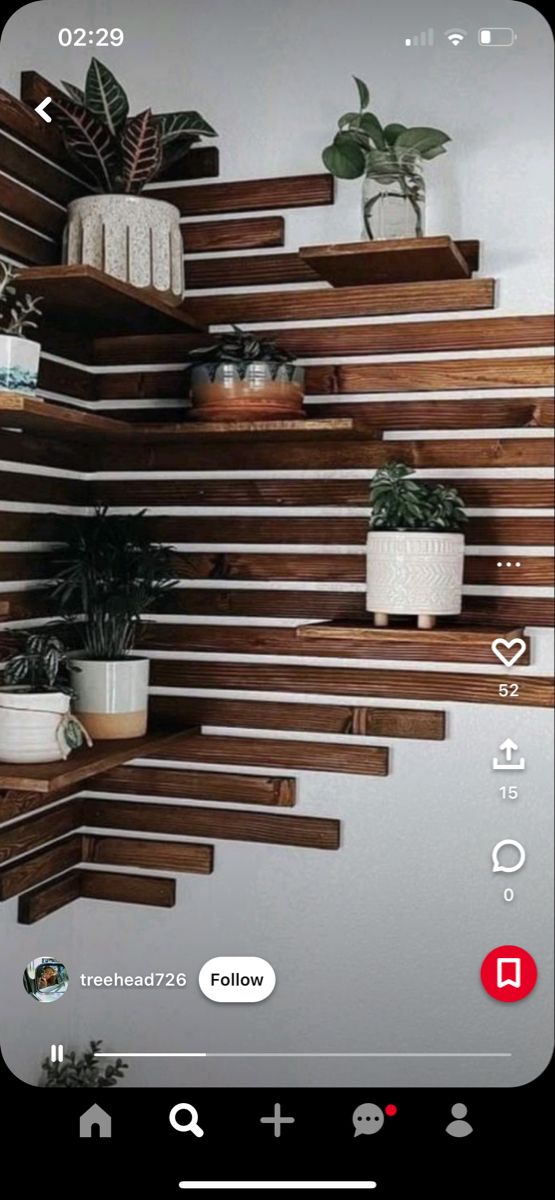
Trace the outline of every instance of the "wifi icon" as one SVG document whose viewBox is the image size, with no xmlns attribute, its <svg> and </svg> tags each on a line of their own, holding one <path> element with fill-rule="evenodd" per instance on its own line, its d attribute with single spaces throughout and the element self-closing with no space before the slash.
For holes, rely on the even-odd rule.
<svg viewBox="0 0 555 1200">
<path fill-rule="evenodd" d="M 453 29 L 445 32 L 446 37 L 452 45 L 456 47 L 461 44 L 467 35 L 467 31 L 460 29 Z"/>
</svg>

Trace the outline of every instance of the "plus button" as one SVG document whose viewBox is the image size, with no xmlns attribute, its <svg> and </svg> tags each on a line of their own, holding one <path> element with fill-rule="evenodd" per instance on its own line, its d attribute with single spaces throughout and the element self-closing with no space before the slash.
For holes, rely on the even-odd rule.
<svg viewBox="0 0 555 1200">
<path fill-rule="evenodd" d="M 274 1126 L 274 1136 L 278 1139 L 281 1135 L 281 1126 L 295 1123 L 295 1118 L 291 1117 L 286 1117 L 281 1115 L 281 1105 L 277 1102 L 274 1106 L 274 1115 L 271 1117 L 264 1117 L 260 1118 L 260 1123 L 265 1124 L 270 1124 Z"/>
</svg>

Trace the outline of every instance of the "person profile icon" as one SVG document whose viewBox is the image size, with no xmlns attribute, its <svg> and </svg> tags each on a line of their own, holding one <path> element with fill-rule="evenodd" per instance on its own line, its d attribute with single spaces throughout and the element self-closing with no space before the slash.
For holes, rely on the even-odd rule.
<svg viewBox="0 0 555 1200">
<path fill-rule="evenodd" d="M 473 1132 L 473 1127 L 465 1119 L 467 1115 L 467 1107 L 461 1103 L 457 1103 L 452 1107 L 451 1112 L 453 1119 L 446 1128 L 446 1132 L 452 1137 L 461 1138 L 465 1137 Z"/>
</svg>

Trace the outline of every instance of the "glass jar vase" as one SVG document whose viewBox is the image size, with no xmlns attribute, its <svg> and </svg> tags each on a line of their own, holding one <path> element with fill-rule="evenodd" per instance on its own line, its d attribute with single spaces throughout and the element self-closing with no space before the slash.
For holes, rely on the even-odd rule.
<svg viewBox="0 0 555 1200">
<path fill-rule="evenodd" d="M 363 235 L 371 240 L 420 237 L 424 235 L 425 199 L 425 187 L 420 156 L 415 152 L 391 149 L 382 151 L 373 150 L 368 153 L 366 172 L 363 182 Z"/>
</svg>

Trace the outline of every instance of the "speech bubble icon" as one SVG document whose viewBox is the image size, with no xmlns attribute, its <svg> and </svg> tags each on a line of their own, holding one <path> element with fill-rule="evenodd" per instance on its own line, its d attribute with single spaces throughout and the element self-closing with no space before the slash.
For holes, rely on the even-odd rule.
<svg viewBox="0 0 555 1200">
<path fill-rule="evenodd" d="M 355 1130 L 354 1136 L 357 1137 L 362 1134 L 369 1135 L 379 1132 L 383 1126 L 384 1122 L 384 1113 L 378 1106 L 372 1103 L 365 1103 L 358 1106 L 353 1113 L 352 1119 Z"/>
<path fill-rule="evenodd" d="M 524 848 L 520 842 L 512 839 L 505 839 L 497 843 L 492 850 L 493 873 L 513 873 L 521 869 L 526 860 L 526 853 Z M 518 857 L 516 862 L 508 865 L 503 864 L 500 860 L 500 856 L 506 847 L 516 850 Z"/>
</svg>

